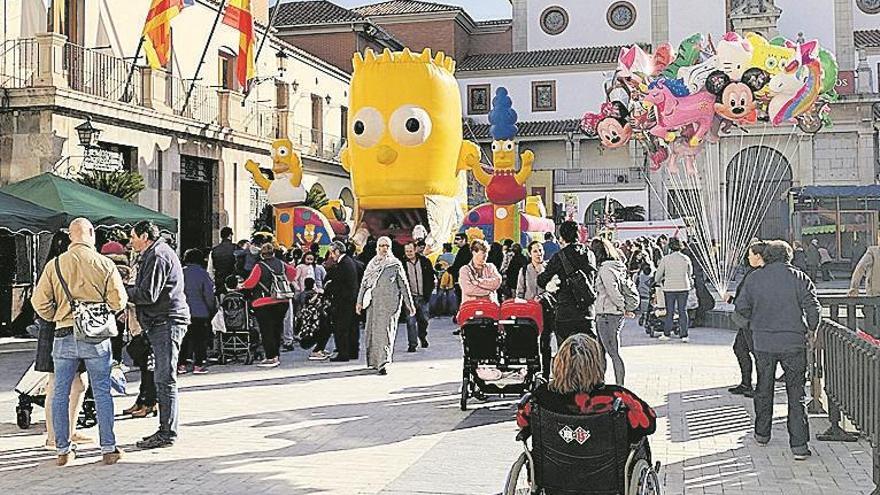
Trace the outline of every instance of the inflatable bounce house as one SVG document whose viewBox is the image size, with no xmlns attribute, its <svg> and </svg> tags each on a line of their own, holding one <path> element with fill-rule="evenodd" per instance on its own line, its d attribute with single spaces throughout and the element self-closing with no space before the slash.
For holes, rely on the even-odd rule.
<svg viewBox="0 0 880 495">
<path fill-rule="evenodd" d="M 467 213 L 460 231 L 468 234 L 468 238 L 481 238 L 489 242 L 510 239 L 525 246 L 532 240 L 543 240 L 544 232 L 553 232 L 555 226 L 551 219 L 546 218 L 546 209 L 538 196 L 527 197 L 525 183 L 531 173 L 535 157 L 529 149 L 520 154 L 521 166 L 519 172 L 515 170 L 517 145 L 514 141 L 517 131 L 517 113 L 512 107 L 512 101 L 506 88 L 499 87 L 493 100 L 493 108 L 489 115 L 490 130 L 493 140 L 492 146 L 493 168 L 491 172 L 487 172 L 481 163 L 472 164 L 471 170 L 478 182 L 483 185 L 489 202 L 475 207 Z"/>
<path fill-rule="evenodd" d="M 441 244 L 449 239 L 461 224 L 466 206 L 466 171 L 480 162 L 479 146 L 462 138 L 462 117 L 459 87 L 454 77 L 455 61 L 441 52 L 433 56 L 430 48 L 416 54 L 407 49 L 400 52 L 385 51 L 379 55 L 368 49 L 363 55 L 356 53 L 353 58 L 353 72 L 350 93 L 349 141 L 340 156 L 343 167 L 350 175 L 357 203 L 353 241 L 361 247 L 369 236 L 393 235 L 398 242 L 411 241 L 416 225 L 428 226 L 428 251 L 438 251 Z"/>
<path fill-rule="evenodd" d="M 334 204 L 329 204 L 320 211 L 304 206 L 306 192 L 302 184 L 303 172 L 301 159 L 293 148 L 292 142 L 287 139 L 279 139 L 273 142 L 273 169 L 274 179 L 270 179 L 262 174 L 256 161 L 248 160 L 245 167 L 252 175 L 257 185 L 267 192 L 269 203 L 273 206 L 275 223 L 275 239 L 279 244 L 289 248 L 298 247 L 304 250 L 310 249 L 313 244 L 319 244 L 321 253 L 326 251 L 337 233 L 347 233 L 348 227 L 334 216 L 335 226 L 324 213 L 334 213 Z"/>
</svg>

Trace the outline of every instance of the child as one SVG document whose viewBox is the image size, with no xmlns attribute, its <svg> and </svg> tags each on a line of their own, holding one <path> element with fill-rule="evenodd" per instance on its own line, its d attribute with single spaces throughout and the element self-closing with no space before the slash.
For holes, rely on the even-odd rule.
<svg viewBox="0 0 880 495">
<path fill-rule="evenodd" d="M 640 314 L 639 324 L 644 326 L 651 293 L 651 287 L 653 283 L 653 275 L 654 269 L 650 262 L 644 261 L 641 265 L 639 270 L 635 276 L 635 281 L 640 298 L 639 312 Z"/>
</svg>

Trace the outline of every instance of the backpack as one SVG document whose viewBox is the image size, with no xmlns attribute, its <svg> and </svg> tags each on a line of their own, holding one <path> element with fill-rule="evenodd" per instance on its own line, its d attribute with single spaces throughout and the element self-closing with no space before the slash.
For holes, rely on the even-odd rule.
<svg viewBox="0 0 880 495">
<path fill-rule="evenodd" d="M 439 286 L 440 289 L 445 290 L 454 289 L 454 280 L 452 274 L 447 270 L 440 275 Z"/>
<path fill-rule="evenodd" d="M 317 334 L 319 330 L 324 313 L 325 301 L 321 295 L 316 293 L 303 304 L 298 310 L 296 314 L 295 325 L 295 334 L 299 337 L 302 348 L 309 348 L 313 346 Z"/>
<path fill-rule="evenodd" d="M 244 295 L 238 292 L 229 292 L 221 298 L 220 306 L 226 328 L 231 331 L 243 330 L 248 328 L 248 310 L 247 301 Z"/>
<path fill-rule="evenodd" d="M 629 312 L 634 311 L 640 307 L 640 295 L 634 282 L 626 275 L 619 277 L 619 289 L 624 299 L 624 305 L 625 311 Z"/>
<path fill-rule="evenodd" d="M 261 281 L 259 284 L 267 296 L 277 300 L 288 300 L 294 298 L 295 292 L 290 281 L 287 278 L 282 268 L 282 273 L 277 273 L 266 263 L 262 261 L 260 263 L 270 274 L 271 278 L 271 287 L 266 287 Z"/>
<path fill-rule="evenodd" d="M 564 282 L 570 291 L 573 298 L 578 309 L 585 313 L 589 311 L 595 302 L 597 297 L 594 286 L 590 282 L 588 274 L 583 269 L 575 270 L 568 259 L 568 254 L 561 250 L 559 253 L 562 261 L 565 278 Z"/>
</svg>

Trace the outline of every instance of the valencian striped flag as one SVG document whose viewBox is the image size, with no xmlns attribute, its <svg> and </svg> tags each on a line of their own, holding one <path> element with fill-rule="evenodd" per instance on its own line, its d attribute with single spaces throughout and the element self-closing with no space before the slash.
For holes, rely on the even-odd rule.
<svg viewBox="0 0 880 495">
<path fill-rule="evenodd" d="M 238 81 L 242 87 L 246 87 L 249 80 L 255 78 L 254 51 L 254 28 L 250 0 L 230 0 L 226 8 L 223 23 L 236 29 L 240 32 L 239 47 L 237 58 L 237 68 L 236 72 Z"/>
<path fill-rule="evenodd" d="M 151 68 L 158 69 L 167 65 L 171 55 L 171 31 L 170 21 L 186 7 L 193 5 L 195 0 L 152 0 L 147 16 L 143 31 L 145 55 Z"/>
</svg>

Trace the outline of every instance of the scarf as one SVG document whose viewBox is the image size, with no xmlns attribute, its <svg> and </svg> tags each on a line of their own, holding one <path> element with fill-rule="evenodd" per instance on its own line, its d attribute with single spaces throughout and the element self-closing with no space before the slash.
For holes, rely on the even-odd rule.
<svg viewBox="0 0 880 495">
<path fill-rule="evenodd" d="M 393 266 L 402 266 L 399 260 L 390 253 L 388 256 L 382 257 L 378 255 L 373 258 L 366 267 L 362 283 L 369 290 L 373 289 L 376 285 L 383 271 L 387 268 Z"/>
</svg>

